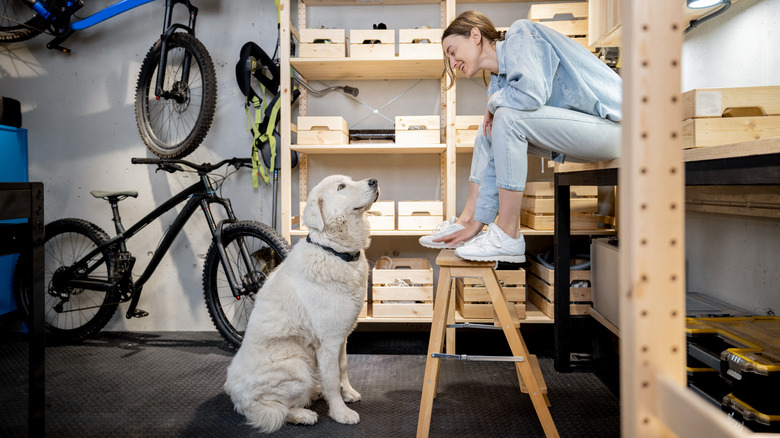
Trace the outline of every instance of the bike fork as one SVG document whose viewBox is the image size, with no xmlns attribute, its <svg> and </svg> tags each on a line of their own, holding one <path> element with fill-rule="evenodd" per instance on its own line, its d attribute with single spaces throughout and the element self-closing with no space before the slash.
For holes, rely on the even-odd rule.
<svg viewBox="0 0 780 438">
<path fill-rule="evenodd" d="M 242 292 L 245 292 L 244 282 L 238 280 L 225 250 L 222 237 L 224 225 L 237 222 L 229 200 L 220 198 L 214 201 L 220 203 L 227 213 L 228 219 L 215 223 L 209 204 L 206 200 L 202 201 L 202 207 L 207 220 L 212 231 L 213 239 L 217 249 L 226 276 L 232 292 L 237 301 L 241 299 Z M 248 274 L 252 271 L 252 262 L 251 257 L 243 239 L 240 236 L 238 242 L 242 260 L 246 266 Z"/>
<path fill-rule="evenodd" d="M 195 25 L 198 9 L 187 0 L 166 0 L 165 9 L 165 15 L 163 29 L 165 30 L 161 36 L 161 49 L 155 92 L 157 98 L 165 98 L 176 97 L 169 92 L 164 90 L 165 78 L 165 67 L 167 63 L 167 47 L 170 36 L 174 33 L 176 29 L 182 29 L 193 35 L 195 31 Z M 180 3 L 183 4 L 189 9 L 189 25 L 185 26 L 177 23 L 172 23 L 172 12 L 175 5 Z M 191 62 L 191 55 L 185 51 L 184 56 L 184 62 L 181 74 L 180 82 L 185 83 L 189 82 L 189 77 Z"/>
</svg>

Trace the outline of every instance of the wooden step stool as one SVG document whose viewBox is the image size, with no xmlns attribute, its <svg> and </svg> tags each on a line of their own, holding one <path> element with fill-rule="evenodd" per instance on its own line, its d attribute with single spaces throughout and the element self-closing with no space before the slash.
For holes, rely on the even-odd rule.
<svg viewBox="0 0 780 438">
<path fill-rule="evenodd" d="M 420 411 L 418 421 L 417 437 L 427 437 L 429 433 L 433 401 L 436 396 L 441 358 L 449 356 L 441 355 L 446 331 L 447 331 L 447 353 L 454 353 L 454 328 L 455 292 L 456 288 L 452 286 L 454 279 L 459 277 L 482 278 L 494 307 L 494 312 L 510 346 L 514 358 L 492 358 L 496 360 L 511 360 L 515 362 L 519 382 L 522 392 L 528 392 L 547 437 L 559 437 L 558 433 L 548 408 L 549 402 L 546 396 L 546 389 L 536 357 L 528 354 L 527 348 L 519 330 L 519 322 L 512 306 L 508 305 L 493 268 L 496 262 L 473 262 L 464 260 L 454 255 L 454 250 L 447 249 L 441 251 L 436 260 L 436 264 L 440 267 L 424 378 Z M 466 355 L 456 356 L 451 358 L 470 359 Z M 485 356 L 476 360 L 487 360 Z"/>
</svg>

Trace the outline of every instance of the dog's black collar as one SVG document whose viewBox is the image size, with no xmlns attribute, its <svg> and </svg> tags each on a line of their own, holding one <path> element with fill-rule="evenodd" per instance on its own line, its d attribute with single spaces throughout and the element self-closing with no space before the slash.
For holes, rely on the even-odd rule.
<svg viewBox="0 0 780 438">
<path fill-rule="evenodd" d="M 306 240 L 309 243 L 316 245 L 337 256 L 343 260 L 349 262 L 355 261 L 359 259 L 360 255 L 360 251 L 353 253 L 338 252 L 332 248 L 318 243 L 311 240 L 309 235 L 307 235 Z"/>
</svg>

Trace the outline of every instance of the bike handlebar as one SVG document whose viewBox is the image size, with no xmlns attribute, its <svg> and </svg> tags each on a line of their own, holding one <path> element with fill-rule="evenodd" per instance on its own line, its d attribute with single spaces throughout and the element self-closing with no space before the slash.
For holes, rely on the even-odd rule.
<svg viewBox="0 0 780 438">
<path fill-rule="evenodd" d="M 131 164 L 156 164 L 162 169 L 171 172 L 179 170 L 183 170 L 176 164 L 183 164 L 201 173 L 209 173 L 227 164 L 232 165 L 238 168 L 252 163 L 251 158 L 240 158 L 235 157 L 223 160 L 215 164 L 207 163 L 203 163 L 199 165 L 185 160 L 175 159 L 143 158 L 131 158 Z"/>
</svg>

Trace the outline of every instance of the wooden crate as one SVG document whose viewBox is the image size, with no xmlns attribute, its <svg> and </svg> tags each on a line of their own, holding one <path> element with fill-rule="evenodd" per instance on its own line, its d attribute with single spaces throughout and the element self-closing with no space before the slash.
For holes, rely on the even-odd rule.
<svg viewBox="0 0 780 438">
<path fill-rule="evenodd" d="M 554 182 L 532 182 L 527 184 L 521 208 L 521 225 L 538 230 L 554 230 Z M 602 218 L 596 214 L 598 210 L 598 186 L 571 186 L 570 190 L 571 196 L 570 202 L 571 214 L 571 230 L 597 229 Z"/>
<path fill-rule="evenodd" d="M 455 130 L 456 140 L 455 138 L 456 147 L 473 147 L 480 126 L 484 118 L 484 115 L 474 115 L 472 116 L 456 116 L 455 125 Z"/>
<path fill-rule="evenodd" d="M 457 287 L 457 307 L 463 318 L 493 318 L 494 312 L 488 292 L 481 278 L 458 278 Z M 502 289 L 508 302 L 513 303 L 519 319 L 525 318 L 526 283 L 526 274 L 523 269 L 517 270 L 497 270 L 496 274 L 502 285 Z"/>
<path fill-rule="evenodd" d="M 702 117 L 722 117 L 728 109 L 739 108 L 757 108 L 757 112 L 761 115 L 780 115 L 780 86 L 766 86 L 760 87 L 715 88 L 709 89 L 696 89 L 688 91 L 682 94 L 683 120 Z"/>
<path fill-rule="evenodd" d="M 588 48 L 588 2 L 580 2 L 578 3 L 533 4 L 529 9 L 527 19 L 537 22 L 553 29 L 574 40 L 586 48 Z"/>
<path fill-rule="evenodd" d="M 443 201 L 398 201 L 397 223 L 398 230 L 408 231 L 423 230 L 431 230 L 437 225 L 443 221 Z"/>
<path fill-rule="evenodd" d="M 437 29 L 399 29 L 398 58 L 429 59 L 443 59 L 443 54 L 441 40 L 443 30 L 439 28 Z"/>
<path fill-rule="evenodd" d="M 306 145 L 342 145 L 349 144 L 349 129 L 347 121 L 343 117 L 337 116 L 300 116 L 297 121 L 298 131 L 297 144 Z"/>
<path fill-rule="evenodd" d="M 682 93 L 683 113 L 682 141 L 685 148 L 707 147 L 763 139 L 780 137 L 780 86 L 766 86 L 764 87 L 750 87 L 695 89 Z"/>
<path fill-rule="evenodd" d="M 530 260 L 530 265 L 527 269 L 526 281 L 527 287 L 527 300 L 531 302 L 550 318 L 554 318 L 554 287 L 555 283 L 554 278 L 555 271 L 533 260 Z M 570 290 L 570 314 L 575 315 L 588 314 L 588 309 L 592 306 L 591 297 L 591 287 L 572 287 Z M 570 282 L 584 280 L 590 281 L 590 270 L 570 270 Z"/>
<path fill-rule="evenodd" d="M 301 29 L 299 33 L 300 38 L 299 57 L 304 58 L 342 58 L 346 57 L 346 38 L 344 29 Z"/>
<path fill-rule="evenodd" d="M 396 144 L 440 144 L 440 116 L 396 116 L 395 121 L 395 140 Z"/>
<path fill-rule="evenodd" d="M 376 201 L 372 206 L 367 213 L 370 226 L 372 231 L 386 231 L 395 229 L 395 201 Z M 305 208 L 306 202 L 300 202 L 299 205 L 301 218 Z M 300 229 L 304 231 L 308 229 L 304 223 L 300 220 Z"/>
<path fill-rule="evenodd" d="M 353 58 L 369 58 L 373 59 L 380 58 L 395 58 L 395 30 L 391 29 L 374 29 L 358 30 L 352 29 L 350 33 L 349 56 Z M 364 41 L 379 41 L 379 43 L 364 43 Z"/>
<path fill-rule="evenodd" d="M 693 148 L 714 146 L 770 138 L 780 137 L 780 116 L 758 116 L 756 117 L 730 117 L 708 118 L 694 118 L 684 121 L 682 131 L 682 142 L 684 148 Z"/>
<path fill-rule="evenodd" d="M 395 201 L 376 201 L 368 211 L 368 218 L 372 231 L 378 231 L 395 230 Z"/>
<path fill-rule="evenodd" d="M 383 257 L 378 260 L 372 272 L 372 317 L 433 317 L 433 270 L 428 259 L 424 258 L 387 258 Z"/>
</svg>

